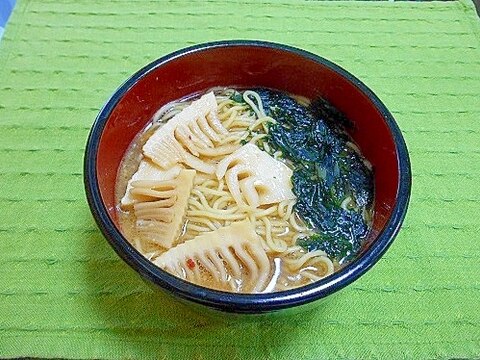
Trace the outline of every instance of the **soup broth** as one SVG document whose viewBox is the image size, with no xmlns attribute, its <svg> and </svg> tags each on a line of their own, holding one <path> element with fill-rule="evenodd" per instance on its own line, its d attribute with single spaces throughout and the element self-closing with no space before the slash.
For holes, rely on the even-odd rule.
<svg viewBox="0 0 480 360">
<path fill-rule="evenodd" d="M 125 154 L 117 176 L 116 193 L 121 231 L 138 251 L 160 268 L 188 281 L 207 287 L 225 291 L 249 293 L 280 291 L 302 286 L 329 276 L 354 258 L 360 250 L 371 228 L 373 193 L 372 168 L 347 133 L 349 122 L 341 113 L 323 99 L 310 100 L 264 88 L 250 90 L 218 89 L 166 105 L 158 111 L 143 132 L 138 134 Z"/>
</svg>

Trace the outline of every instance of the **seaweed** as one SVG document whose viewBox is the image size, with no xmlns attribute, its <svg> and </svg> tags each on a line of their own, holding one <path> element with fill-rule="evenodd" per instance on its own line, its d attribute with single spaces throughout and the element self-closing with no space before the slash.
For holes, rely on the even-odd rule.
<svg viewBox="0 0 480 360">
<path fill-rule="evenodd" d="M 265 112 L 277 121 L 269 126 L 269 141 L 274 148 L 282 151 L 283 155 L 295 165 L 292 178 L 293 190 L 298 199 L 294 209 L 300 216 L 316 233 L 312 236 L 299 239 L 298 244 L 309 251 L 321 249 L 340 263 L 350 260 L 360 249 L 362 241 L 368 233 L 368 226 L 362 213 L 371 206 L 373 199 L 373 183 L 372 174 L 365 164 L 361 155 L 357 153 L 354 146 L 348 145 L 351 140 L 345 129 L 352 129 L 352 124 L 346 117 L 323 98 L 316 99 L 308 108 L 284 93 L 266 89 L 256 89 L 262 100 Z M 348 207 L 341 205 L 348 202 Z"/>
<path fill-rule="evenodd" d="M 237 103 L 238 103 L 242 104 L 246 102 L 244 101 L 242 93 L 239 92 L 235 90 L 230 96 L 230 99 Z"/>
</svg>

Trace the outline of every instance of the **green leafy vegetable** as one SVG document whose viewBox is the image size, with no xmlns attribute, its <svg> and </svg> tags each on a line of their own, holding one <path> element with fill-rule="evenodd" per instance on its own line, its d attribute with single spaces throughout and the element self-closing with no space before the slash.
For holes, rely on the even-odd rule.
<svg viewBox="0 0 480 360">
<path fill-rule="evenodd" d="M 238 103 L 245 103 L 242 93 L 238 92 L 239 91 L 234 91 L 232 95 L 231 94 L 230 99 Z"/>
<path fill-rule="evenodd" d="M 297 197 L 296 211 L 317 233 L 307 238 L 300 239 L 298 243 L 309 251 L 319 249 L 323 250 L 340 263 L 349 260 L 359 251 L 362 241 L 368 233 L 368 225 L 363 217 L 364 210 L 371 206 L 373 199 L 373 188 L 372 173 L 365 165 L 361 156 L 356 151 L 344 129 L 352 126 L 343 114 L 342 114 L 324 99 L 318 99 L 308 108 L 283 93 L 264 89 L 258 89 L 266 113 L 278 122 L 269 125 L 269 142 L 276 150 L 281 150 L 286 159 L 290 159 L 295 166 L 292 179 L 293 190 Z"/>
</svg>

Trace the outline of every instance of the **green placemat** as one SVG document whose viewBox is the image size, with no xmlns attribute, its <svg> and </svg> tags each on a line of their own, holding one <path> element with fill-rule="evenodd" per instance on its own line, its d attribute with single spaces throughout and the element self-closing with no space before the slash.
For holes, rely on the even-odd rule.
<svg viewBox="0 0 480 360">
<path fill-rule="evenodd" d="M 160 1 L 20 0 L 0 47 L 0 357 L 28 356 L 78 358 L 243 359 L 480 358 L 480 118 L 480 24 L 470 1 L 415 3 L 380 2 L 252 1 Z M 317 312 L 298 317 L 251 322 L 240 319 L 224 321 L 196 315 L 152 290 L 114 254 L 95 226 L 85 200 L 82 179 L 83 152 L 88 131 L 99 108 L 122 81 L 145 64 L 173 50 L 199 42 L 230 38 L 263 39 L 299 46 L 333 60 L 355 74 L 379 95 L 396 117 L 410 149 L 413 171 L 413 194 L 407 219 L 394 245 L 374 269 L 319 308 Z"/>
</svg>

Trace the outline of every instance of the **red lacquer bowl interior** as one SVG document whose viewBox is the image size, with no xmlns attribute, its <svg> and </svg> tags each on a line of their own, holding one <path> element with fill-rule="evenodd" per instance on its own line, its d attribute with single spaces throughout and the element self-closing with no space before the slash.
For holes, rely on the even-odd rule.
<svg viewBox="0 0 480 360">
<path fill-rule="evenodd" d="M 375 193 L 373 230 L 363 251 L 368 253 L 368 249 L 391 222 L 394 209 L 398 208 L 398 195 L 407 197 L 400 214 L 400 219 L 394 225 L 393 238 L 403 218 L 410 190 L 410 169 L 405 145 L 393 118 L 376 96 L 357 79 L 342 69 L 324 59 L 303 51 L 276 44 L 256 42 L 225 42 L 207 44 L 176 53 L 151 64 L 137 73 L 115 93 L 97 119 L 98 125 L 94 163 L 97 183 L 89 186 L 98 185 L 98 192 L 112 222 L 117 225 L 115 209 L 115 184 L 118 168 L 124 154 L 136 134 L 143 129 L 158 109 L 164 104 L 191 94 L 201 92 L 213 87 L 224 86 L 247 88 L 265 87 L 279 90 L 313 99 L 321 95 L 346 115 L 354 124 L 351 135 L 363 154 L 373 164 Z M 402 181 L 406 187 L 402 191 Z"/>
</svg>

